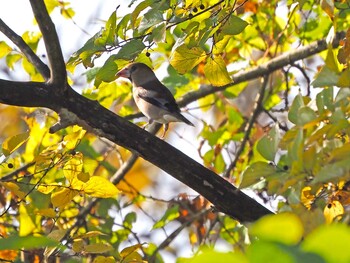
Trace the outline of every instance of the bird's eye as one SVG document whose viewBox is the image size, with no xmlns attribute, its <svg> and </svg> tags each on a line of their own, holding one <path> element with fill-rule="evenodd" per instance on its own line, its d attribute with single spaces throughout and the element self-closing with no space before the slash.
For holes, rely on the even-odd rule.
<svg viewBox="0 0 350 263">
<path fill-rule="evenodd" d="M 130 72 L 131 72 L 135 71 L 137 67 L 134 65 L 130 68 Z"/>
</svg>

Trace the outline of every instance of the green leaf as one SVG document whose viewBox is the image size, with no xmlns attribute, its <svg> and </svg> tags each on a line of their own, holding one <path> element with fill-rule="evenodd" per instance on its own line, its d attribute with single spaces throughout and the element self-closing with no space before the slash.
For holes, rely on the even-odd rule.
<svg viewBox="0 0 350 263">
<path fill-rule="evenodd" d="M 348 68 L 346 69 L 340 74 L 338 82 L 336 85 L 336 86 L 344 88 L 346 88 L 350 87 L 350 71 Z"/>
<path fill-rule="evenodd" d="M 178 73 L 183 74 L 190 71 L 191 70 L 202 61 L 206 58 L 206 55 L 204 50 L 198 47 L 189 48 L 184 44 L 183 44 L 179 46 L 172 52 L 170 59 L 170 64 L 175 68 Z"/>
<path fill-rule="evenodd" d="M 221 56 L 212 56 L 208 57 L 207 61 L 204 67 L 204 72 L 206 77 L 210 82 L 213 86 L 217 86 L 218 87 L 226 85 L 233 82 L 231 78 L 228 73 L 225 62 Z"/>
<path fill-rule="evenodd" d="M 342 224 L 331 224 L 333 225 L 324 226 L 320 227 L 312 232 L 311 234 L 306 237 L 301 246 L 304 251 L 313 252 L 318 254 L 322 256 L 327 262 L 342 263 L 350 262 L 350 250 L 348 249 L 348 245 L 350 242 L 350 229 L 348 225 Z"/>
<path fill-rule="evenodd" d="M 116 59 L 132 60 L 133 59 L 139 55 L 143 50 L 145 47 L 145 46 L 141 40 L 137 39 L 133 39 L 125 44 L 119 51 L 115 56 Z"/>
<path fill-rule="evenodd" d="M 316 119 L 317 117 L 316 113 L 311 108 L 307 106 L 302 106 L 304 107 L 299 108 L 298 113 L 299 117 L 297 120 L 297 124 L 301 126 L 302 126 Z"/>
<path fill-rule="evenodd" d="M 146 0 L 141 2 L 135 7 L 135 8 L 133 12 L 131 14 L 130 19 L 131 27 L 134 28 L 135 28 L 136 22 L 139 15 L 143 10 L 150 6 L 153 2 L 153 0 Z"/>
<path fill-rule="evenodd" d="M 299 247 L 293 246 L 289 246 L 282 244 L 274 242 L 264 241 L 259 241 L 259 240 L 252 243 L 252 245 L 248 247 L 247 251 L 248 257 L 250 261 L 248 262 L 256 263 L 260 262 L 279 263 L 283 262 L 284 263 L 311 263 L 309 262 L 316 263 L 326 263 L 320 256 L 315 254 L 302 251 Z"/>
<path fill-rule="evenodd" d="M 201 253 L 199 253 L 192 259 L 188 262 L 195 263 L 205 263 L 220 262 L 241 263 L 247 263 L 249 262 L 246 257 L 246 256 L 240 253 L 236 253 L 228 252 L 227 253 L 219 252 L 211 250 L 206 250 Z"/>
<path fill-rule="evenodd" d="M 95 41 L 101 36 L 101 32 L 97 32 L 94 36 L 89 39 L 84 45 L 84 46 L 74 53 L 70 58 L 67 63 L 67 69 L 73 72 L 76 65 L 82 62 L 85 67 L 93 67 L 94 65 L 94 60 L 95 58 L 100 56 L 103 51 L 105 51 L 105 47 L 102 45 L 97 45 L 99 41 Z"/>
<path fill-rule="evenodd" d="M 0 239 L 0 246 L 1 250 L 10 250 L 29 249 L 40 248 L 40 249 L 47 246 L 57 246 L 59 243 L 55 241 L 54 240 L 44 236 L 31 236 L 21 237 L 13 235 L 9 237 Z"/>
<path fill-rule="evenodd" d="M 333 163 L 328 164 L 323 166 L 319 172 L 312 181 L 311 183 L 314 184 L 322 182 L 334 181 L 332 180 L 337 179 L 344 178 L 349 175 L 350 169 L 350 158 L 347 158 L 347 159 Z"/>
<path fill-rule="evenodd" d="M 260 139 L 258 143 L 257 144 L 257 149 L 262 156 L 266 159 L 270 161 L 274 161 L 275 160 L 275 156 L 278 149 L 278 145 L 280 140 L 280 132 L 277 124 L 269 131 L 268 135 L 267 135 Z"/>
<path fill-rule="evenodd" d="M 316 76 L 314 80 L 311 84 L 314 87 L 321 87 L 334 86 L 338 84 L 339 82 L 339 76 L 337 72 L 331 69 L 327 66 L 324 66 L 321 70 Z"/>
<path fill-rule="evenodd" d="M 148 29 L 154 26 L 163 22 L 164 22 L 163 15 L 163 14 L 160 10 L 156 9 L 151 9 L 146 13 L 145 13 L 138 28 L 138 32 L 141 33 L 145 32 Z"/>
<path fill-rule="evenodd" d="M 2 143 L 2 151 L 5 156 L 8 156 L 21 146 L 22 144 L 26 142 L 29 136 L 29 132 L 25 132 L 8 138 Z"/>
<path fill-rule="evenodd" d="M 168 223 L 179 217 L 180 213 L 179 212 L 179 207 L 178 205 L 174 205 L 174 206 L 168 209 L 159 221 L 158 221 L 153 225 L 152 229 L 155 229 L 163 227 Z"/>
<path fill-rule="evenodd" d="M 296 124 L 298 123 L 299 115 L 299 109 L 303 106 L 305 105 L 304 102 L 303 98 L 301 94 L 298 94 L 294 99 L 291 106 L 289 111 L 288 114 L 288 118 L 292 123 Z"/>
<path fill-rule="evenodd" d="M 134 212 L 131 212 L 129 213 L 124 217 L 123 226 L 128 227 L 126 228 L 132 229 L 132 224 L 136 222 L 137 216 L 138 215 Z"/>
<path fill-rule="evenodd" d="M 260 181 L 262 179 L 260 178 L 268 177 L 276 173 L 277 172 L 275 167 L 265 162 L 255 162 L 246 169 L 243 174 L 243 178 L 241 184 L 240 183 L 240 188 L 245 188 Z"/>
<path fill-rule="evenodd" d="M 152 29 L 151 36 L 154 41 L 158 43 L 159 42 L 164 42 L 166 37 L 166 24 L 167 23 L 163 22 L 159 24 Z"/>
<path fill-rule="evenodd" d="M 117 77 L 116 78 L 116 74 L 118 71 L 119 67 L 117 61 L 116 55 L 112 55 L 106 60 L 104 64 L 97 72 L 95 78 L 94 86 L 97 88 L 99 87 L 102 82 L 110 82 L 114 81 Z"/>
<path fill-rule="evenodd" d="M 274 241 L 279 242 L 283 244 L 290 245 L 295 245 L 299 243 L 303 236 L 304 231 L 302 223 L 298 216 L 292 213 L 281 213 L 279 214 L 266 216 L 260 219 L 249 228 L 250 234 L 255 236 L 259 238 L 259 240 Z M 286 231 L 291 230 L 293 231 Z"/>
<path fill-rule="evenodd" d="M 303 159 L 304 139 L 303 129 L 299 128 L 296 133 L 294 140 L 289 144 L 288 149 L 288 157 L 291 164 L 294 161 L 298 162 L 302 162 Z"/>
<path fill-rule="evenodd" d="M 325 110 L 329 110 L 333 111 L 334 110 L 333 95 L 333 87 L 329 87 L 324 89 L 319 93 L 317 94 L 316 98 L 316 102 L 317 108 L 320 114 L 322 114 Z"/>
<path fill-rule="evenodd" d="M 113 45 L 115 44 L 115 40 L 116 22 L 117 18 L 116 17 L 116 13 L 117 12 L 113 11 L 106 23 L 105 27 L 102 31 L 99 37 L 95 39 L 94 43 L 98 46 Z"/>
<path fill-rule="evenodd" d="M 231 15 L 228 22 L 222 27 L 221 32 L 227 35 L 236 35 L 241 33 L 248 25 L 248 23 L 240 18 L 234 15 Z"/>
</svg>

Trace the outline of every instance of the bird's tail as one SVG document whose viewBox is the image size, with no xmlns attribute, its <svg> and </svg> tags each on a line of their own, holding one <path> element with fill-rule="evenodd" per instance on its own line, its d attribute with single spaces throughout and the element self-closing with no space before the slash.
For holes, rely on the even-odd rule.
<svg viewBox="0 0 350 263">
<path fill-rule="evenodd" d="M 179 120 L 189 125 L 194 126 L 196 126 L 186 118 L 180 113 L 178 115 Z"/>
</svg>

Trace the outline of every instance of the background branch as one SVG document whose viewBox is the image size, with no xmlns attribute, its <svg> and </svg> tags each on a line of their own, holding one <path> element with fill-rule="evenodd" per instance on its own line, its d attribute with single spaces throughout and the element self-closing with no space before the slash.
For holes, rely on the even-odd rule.
<svg viewBox="0 0 350 263">
<path fill-rule="evenodd" d="M 321 52 L 327 49 L 328 45 L 326 39 L 322 39 L 307 46 L 297 48 L 298 49 L 287 52 L 261 65 L 248 70 L 239 72 L 233 75 L 232 78 L 233 82 L 227 85 L 219 87 L 215 87 L 210 85 L 206 86 L 202 86 L 199 90 L 191 92 L 183 96 L 178 102 L 179 106 L 182 107 L 201 98 L 217 92 L 223 91 L 228 88 L 243 82 L 259 78 L 271 73 L 284 67 L 295 63 L 296 61 L 304 59 Z M 345 32 L 339 32 L 335 34 L 334 39 L 332 43 L 333 47 L 339 47 L 339 41 L 345 37 Z"/>
<path fill-rule="evenodd" d="M 236 153 L 234 161 L 230 164 L 223 175 L 224 177 L 229 178 L 231 172 L 235 167 L 239 159 L 241 154 L 242 154 L 249 139 L 251 131 L 253 127 L 256 120 L 261 112 L 262 108 L 263 98 L 264 100 L 264 94 L 268 83 L 269 75 L 265 75 L 259 92 L 256 97 L 254 108 L 251 116 L 249 120 L 246 124 L 244 130 L 244 136 L 242 141 Z"/>
<path fill-rule="evenodd" d="M 40 73 L 46 81 L 50 79 L 50 70 L 47 65 L 40 60 L 40 59 L 33 51 L 25 42 L 22 37 L 18 35 L 10 28 L 6 25 L 2 19 L 0 19 L 0 31 L 14 43 L 21 51 L 28 60 L 30 62 L 31 62 Z"/>
</svg>

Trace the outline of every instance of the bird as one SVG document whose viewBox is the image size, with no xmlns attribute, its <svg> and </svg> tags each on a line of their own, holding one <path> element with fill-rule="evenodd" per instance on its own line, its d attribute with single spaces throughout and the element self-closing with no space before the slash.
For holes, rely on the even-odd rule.
<svg viewBox="0 0 350 263">
<path fill-rule="evenodd" d="M 183 122 L 189 125 L 193 126 L 195 125 L 182 115 L 179 107 L 175 100 L 175 99 L 170 90 L 159 81 L 152 69 L 143 63 L 136 62 L 128 65 L 119 71 L 115 76 L 126 78 L 130 80 L 133 86 L 132 91 L 134 100 L 139 110 L 148 118 L 148 122 L 144 128 L 149 124 L 156 122 L 164 125 L 164 131 L 162 137 L 163 139 L 169 127 L 169 122 Z"/>
</svg>

